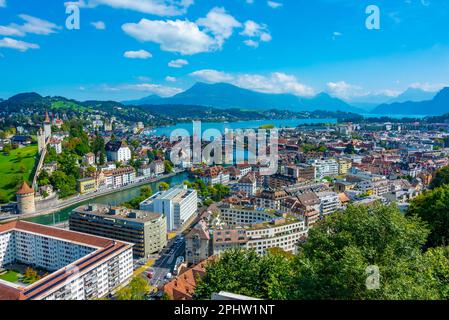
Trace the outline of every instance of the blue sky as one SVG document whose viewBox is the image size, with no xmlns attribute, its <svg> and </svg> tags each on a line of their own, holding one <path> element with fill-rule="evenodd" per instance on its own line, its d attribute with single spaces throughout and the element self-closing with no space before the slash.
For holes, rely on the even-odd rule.
<svg viewBox="0 0 449 320">
<path fill-rule="evenodd" d="M 449 34 L 446 29 L 449 18 L 449 2 L 441 0 L 277 0 L 95 0 L 73 1 L 80 9 L 80 30 L 66 29 L 66 2 L 57 0 L 0 0 L 0 97 L 5 98 L 20 92 L 35 91 L 45 95 L 60 95 L 81 100 L 94 99 L 127 100 L 154 94 L 169 96 L 186 89 L 197 81 L 212 82 L 227 82 L 260 92 L 291 93 L 300 96 L 310 96 L 323 91 L 350 101 L 370 101 L 379 96 L 394 96 L 411 86 L 433 92 L 449 84 Z M 365 25 L 367 5 L 377 5 L 380 10 L 380 30 L 368 30 Z"/>
</svg>

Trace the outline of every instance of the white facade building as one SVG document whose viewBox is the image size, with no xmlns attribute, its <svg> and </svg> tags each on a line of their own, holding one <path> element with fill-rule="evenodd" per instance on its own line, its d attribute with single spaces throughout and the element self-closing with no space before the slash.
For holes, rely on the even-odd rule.
<svg viewBox="0 0 449 320">
<path fill-rule="evenodd" d="M 109 161 L 126 162 L 130 160 L 131 158 L 131 151 L 130 149 L 124 142 L 120 141 L 109 141 L 106 145 L 106 152 L 107 160 Z"/>
<path fill-rule="evenodd" d="M 332 177 L 338 176 L 339 174 L 339 167 L 338 162 L 334 159 L 328 159 L 324 160 L 320 159 L 315 159 L 311 161 L 310 160 L 310 164 L 315 167 L 315 178 L 316 180 L 320 180 L 327 176 Z"/>
<path fill-rule="evenodd" d="M 337 193 L 324 191 L 325 192 L 320 192 L 316 193 L 320 201 L 320 213 L 323 217 L 324 216 L 331 214 L 340 209 L 341 205 L 341 203 Z"/>
<path fill-rule="evenodd" d="M 128 283 L 133 273 L 132 244 L 51 227 L 20 221 L 16 221 L 0 226 L 0 268 L 7 268 L 9 263 L 19 263 L 48 271 L 50 274 L 30 285 L 11 283 L 0 280 L 0 297 L 7 300 L 80 300 L 95 299 L 107 296 L 121 285 Z"/>
<path fill-rule="evenodd" d="M 166 191 L 157 193 L 144 201 L 140 205 L 140 210 L 144 210 L 166 215 L 167 223 L 167 230 L 169 231 L 181 229 L 197 212 L 198 206 L 197 190 L 189 189 L 185 186 L 180 187 L 178 186 Z"/>
</svg>

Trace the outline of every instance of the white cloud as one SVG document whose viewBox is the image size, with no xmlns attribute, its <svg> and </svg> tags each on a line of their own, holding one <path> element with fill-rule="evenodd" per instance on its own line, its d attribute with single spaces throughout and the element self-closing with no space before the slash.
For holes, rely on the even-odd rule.
<svg viewBox="0 0 449 320">
<path fill-rule="evenodd" d="M 449 87 L 449 83 L 433 83 L 424 82 L 426 83 L 415 82 L 417 83 L 413 83 L 408 87 L 415 89 L 420 89 L 424 91 L 431 92 L 435 92 L 439 91 L 445 87 Z"/>
<path fill-rule="evenodd" d="M 170 76 L 166 76 L 165 80 L 169 82 L 175 82 L 178 80 L 174 77 Z"/>
<path fill-rule="evenodd" d="M 0 7 L 6 7 L 6 0 L 0 0 Z"/>
<path fill-rule="evenodd" d="M 24 52 L 28 50 L 29 49 L 38 49 L 39 45 L 22 41 L 6 37 L 2 39 L 0 39 L 0 47 L 8 48 L 18 50 Z"/>
<path fill-rule="evenodd" d="M 26 34 L 16 27 L 10 25 L 8 26 L 0 26 L 0 35 L 7 36 L 19 36 L 21 37 L 25 35 Z"/>
<path fill-rule="evenodd" d="M 183 91 L 182 89 L 178 88 L 160 85 L 158 84 L 143 83 L 139 84 L 134 84 L 121 86 L 119 89 L 132 90 L 143 91 L 158 95 L 163 97 L 167 97 L 172 96 L 179 93 Z"/>
<path fill-rule="evenodd" d="M 244 41 L 244 42 L 247 46 L 255 48 L 259 47 L 259 42 L 249 39 L 247 40 Z"/>
<path fill-rule="evenodd" d="M 227 73 L 215 70 L 209 69 L 204 69 L 206 70 L 202 70 L 196 71 L 190 74 L 192 76 L 208 82 L 214 83 L 221 82 L 231 82 L 235 79 L 234 78 L 233 76 Z"/>
<path fill-rule="evenodd" d="M 343 99 L 350 101 L 355 100 L 359 101 L 365 99 L 368 101 L 370 98 L 381 97 L 394 97 L 398 96 L 401 92 L 396 90 L 389 89 L 371 90 L 373 91 L 365 90 L 362 86 L 350 84 L 344 81 L 339 81 L 337 82 L 331 82 L 327 83 L 326 90 L 330 95 Z"/>
<path fill-rule="evenodd" d="M 227 13 L 224 8 L 219 7 L 215 7 L 209 12 L 205 18 L 201 18 L 196 21 L 197 25 L 205 28 L 204 32 L 209 32 L 213 34 L 219 45 L 221 47 L 225 40 L 232 36 L 233 32 L 235 28 L 239 28 L 243 25 L 239 22 L 232 16 Z"/>
<path fill-rule="evenodd" d="M 267 5 L 272 8 L 275 9 L 283 6 L 283 4 L 278 2 L 272 1 L 267 1 Z"/>
<path fill-rule="evenodd" d="M 210 52 L 218 49 L 217 41 L 199 29 L 196 24 L 187 20 L 176 20 L 158 21 L 143 19 L 138 23 L 127 23 L 122 26 L 124 32 L 140 41 L 158 43 L 162 51 L 177 52 L 186 55 L 191 55 L 203 52 Z"/>
<path fill-rule="evenodd" d="M 194 1 L 192 0 L 81 0 L 66 2 L 65 5 L 75 4 L 82 8 L 93 8 L 99 5 L 105 5 L 119 9 L 126 9 L 148 14 L 151 14 L 161 16 L 175 16 L 184 14 Z"/>
<path fill-rule="evenodd" d="M 336 37 L 341 37 L 342 35 L 342 33 L 340 32 L 333 32 L 332 37 L 333 40 L 335 40 L 338 38 Z"/>
<path fill-rule="evenodd" d="M 20 25 L 20 30 L 26 33 L 30 33 L 40 35 L 46 35 L 54 33 L 56 33 L 56 29 L 57 30 L 62 28 L 60 27 L 55 24 L 48 21 L 44 20 L 31 16 L 24 14 L 22 14 L 18 16 L 23 19 L 26 23 L 21 26 Z"/>
<path fill-rule="evenodd" d="M 106 28 L 106 26 L 104 22 L 102 21 L 99 21 L 95 22 L 91 22 L 91 25 L 94 27 L 98 30 L 105 30 Z"/>
<path fill-rule="evenodd" d="M 260 41 L 264 42 L 268 42 L 272 40 L 272 37 L 269 31 L 267 26 L 264 24 L 260 24 L 251 20 L 249 20 L 244 23 L 244 29 L 240 34 L 244 36 L 246 36 L 250 38 L 253 38 L 251 42 L 245 41 L 244 43 L 250 46 L 254 47 L 256 42 Z"/>
<path fill-rule="evenodd" d="M 176 52 L 185 55 L 191 55 L 204 52 L 213 52 L 221 49 L 225 41 L 233 35 L 235 29 L 243 27 L 243 25 L 221 7 L 215 7 L 209 11 L 206 17 L 200 18 L 194 22 L 187 20 L 153 20 L 143 19 L 136 23 L 127 23 L 122 26 L 123 31 L 129 35 L 140 41 L 158 43 L 162 51 Z M 244 29 L 240 34 L 248 38 L 253 41 L 245 41 L 246 44 L 253 47 L 257 47 L 259 42 L 269 42 L 272 38 L 266 25 L 249 20 L 244 25 Z"/>
<path fill-rule="evenodd" d="M 177 60 L 173 60 L 168 63 L 168 66 L 172 68 L 182 68 L 184 66 L 188 65 L 188 61 L 183 59 L 175 59 Z"/>
<path fill-rule="evenodd" d="M 126 58 L 135 59 L 147 59 L 152 57 L 152 54 L 149 52 L 145 50 L 139 50 L 137 51 L 127 51 L 124 53 L 124 57 Z"/>
<path fill-rule="evenodd" d="M 25 36 L 27 33 L 41 35 L 47 35 L 55 33 L 62 28 L 51 22 L 28 15 L 24 14 L 18 15 L 25 22 L 21 25 L 13 23 L 7 26 L 0 26 L 0 35 L 9 36 Z"/>
<path fill-rule="evenodd" d="M 288 93 L 300 96 L 311 96 L 315 94 L 313 88 L 299 82 L 295 76 L 279 72 L 274 72 L 267 76 L 256 74 L 245 74 L 235 75 L 220 71 L 207 69 L 197 71 L 190 74 L 192 76 L 207 82 L 215 83 L 220 82 L 227 82 L 243 88 L 265 93 Z"/>
<path fill-rule="evenodd" d="M 241 75 L 236 79 L 235 84 L 240 87 L 266 93 L 286 93 L 293 94 L 299 96 L 311 96 L 315 94 L 314 90 L 311 87 L 301 83 L 298 80 L 295 76 L 279 72 L 275 72 L 267 76 L 260 75 L 254 74 L 245 74 Z"/>
<path fill-rule="evenodd" d="M 368 94 L 367 92 L 363 91 L 363 88 L 359 86 L 350 84 L 344 81 L 339 81 L 337 82 L 328 82 L 326 86 L 327 88 L 327 92 L 331 95 L 340 98 L 347 99 L 356 96 L 363 96 Z"/>
</svg>

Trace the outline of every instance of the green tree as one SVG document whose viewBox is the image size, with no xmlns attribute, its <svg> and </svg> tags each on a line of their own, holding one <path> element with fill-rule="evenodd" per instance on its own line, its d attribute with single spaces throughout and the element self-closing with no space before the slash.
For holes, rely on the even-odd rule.
<svg viewBox="0 0 449 320">
<path fill-rule="evenodd" d="M 164 191 L 169 189 L 170 187 L 170 185 L 168 183 L 164 182 L 160 182 L 158 185 L 158 189 Z"/>
<path fill-rule="evenodd" d="M 449 165 L 438 170 L 437 171 L 432 181 L 431 180 L 430 188 L 433 189 L 437 188 L 445 184 L 449 184 Z"/>
<path fill-rule="evenodd" d="M 210 261 L 206 267 L 206 275 L 199 282 L 195 291 L 195 299 L 210 299 L 212 294 L 223 290 L 256 298 L 271 299 L 288 299 L 292 290 L 293 276 L 292 259 L 277 253 L 270 252 L 265 256 L 260 256 L 254 251 L 250 251 L 239 249 L 232 249 L 227 251 L 216 261 Z"/>
<path fill-rule="evenodd" d="M 425 192 L 416 198 L 411 202 L 406 214 L 409 216 L 417 216 L 427 223 L 430 230 L 430 234 L 428 238 L 427 245 L 433 247 L 443 245 L 449 245 L 449 185 L 444 185 L 433 190 Z"/>
<path fill-rule="evenodd" d="M 146 280 L 145 280 L 140 277 L 134 277 L 128 286 L 118 291 L 117 295 L 117 299 L 120 300 L 145 300 L 146 296 L 149 292 L 150 288 Z"/>
<path fill-rule="evenodd" d="M 423 275 L 428 275 L 433 269 L 431 264 L 423 264 L 423 258 L 421 250 L 429 232 L 421 221 L 415 217 L 404 217 L 396 206 L 388 206 L 376 205 L 371 207 L 361 206 L 351 206 L 345 211 L 329 216 L 310 230 L 308 239 L 300 248 L 295 267 L 297 276 L 294 297 L 298 299 L 424 299 L 436 297 L 438 289 Z M 378 266 L 380 273 L 380 288 L 376 290 L 367 290 L 366 284 L 367 276 L 366 269 L 370 266 Z"/>
<path fill-rule="evenodd" d="M 168 174 L 173 172 L 173 165 L 171 161 L 167 160 L 165 160 L 164 163 L 165 169 L 165 173 Z"/>
</svg>

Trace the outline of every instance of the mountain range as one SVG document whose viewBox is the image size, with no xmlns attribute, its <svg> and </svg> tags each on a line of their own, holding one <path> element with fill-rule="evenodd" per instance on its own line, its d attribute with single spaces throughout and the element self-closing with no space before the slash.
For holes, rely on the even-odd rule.
<svg viewBox="0 0 449 320">
<path fill-rule="evenodd" d="M 235 108 L 255 110 L 281 109 L 298 112 L 301 111 L 313 111 L 317 110 L 328 111 L 341 111 L 357 113 L 363 113 L 363 110 L 350 105 L 342 100 L 332 97 L 326 93 L 321 93 L 311 98 L 304 98 L 289 94 L 274 94 L 262 93 L 241 88 L 230 84 L 224 83 L 209 84 L 198 82 L 189 89 L 172 97 L 164 98 L 154 95 L 138 100 L 128 101 L 122 102 L 126 105 L 161 105 L 165 104 L 186 105 L 199 105 L 208 106 L 225 109 L 230 108 Z"/>
<path fill-rule="evenodd" d="M 443 114 L 449 112 L 448 106 L 442 97 L 448 93 L 443 89 L 440 93 L 430 92 L 415 88 L 409 88 L 394 99 L 387 96 L 377 96 L 372 102 L 359 102 L 350 103 L 323 92 L 311 98 L 301 97 L 290 94 L 274 94 L 262 93 L 242 88 L 226 83 L 207 84 L 198 82 L 189 89 L 171 97 L 165 98 L 156 95 L 152 95 L 139 100 L 123 101 L 124 105 L 200 105 L 224 109 L 231 108 L 237 108 L 251 110 L 257 110 L 280 109 L 298 112 L 303 111 L 313 111 L 317 110 L 334 112 L 341 111 L 362 114 L 368 113 L 379 114 L 415 114 L 430 115 Z M 431 101 L 431 108 L 423 101 Z"/>
<path fill-rule="evenodd" d="M 389 104 L 382 104 L 373 110 L 372 113 L 379 114 L 392 114 L 415 115 L 440 115 L 444 114 L 449 113 L 449 87 L 445 87 L 440 91 L 431 99 L 423 101 L 414 101 L 396 102 Z"/>
<path fill-rule="evenodd" d="M 127 101 L 121 103 L 113 101 L 90 101 L 80 102 L 62 97 L 44 97 L 34 92 L 18 94 L 6 100 L 0 101 L 0 110 L 20 111 L 23 107 L 56 108 L 63 106 L 71 106 L 75 109 L 97 109 L 105 111 L 110 111 L 117 107 L 135 106 L 139 107 L 144 106 L 146 110 L 150 110 L 152 106 L 158 106 L 169 105 L 178 109 L 183 106 L 196 106 L 211 107 L 217 109 L 238 109 L 250 111 L 265 111 L 275 109 L 296 112 L 310 112 L 314 111 L 333 112 L 337 111 L 361 114 L 365 114 L 369 112 L 373 114 L 390 115 L 398 114 L 409 115 L 440 115 L 449 113 L 449 88 L 444 88 L 437 93 L 428 92 L 418 89 L 410 88 L 400 95 L 381 104 L 359 103 L 355 105 L 338 98 L 333 97 L 326 93 L 322 93 L 310 98 L 299 97 L 291 94 L 272 94 L 256 92 L 225 83 L 210 84 L 202 83 L 197 83 L 191 88 L 172 97 L 164 98 L 156 95 L 152 95 L 139 100 Z"/>
</svg>

